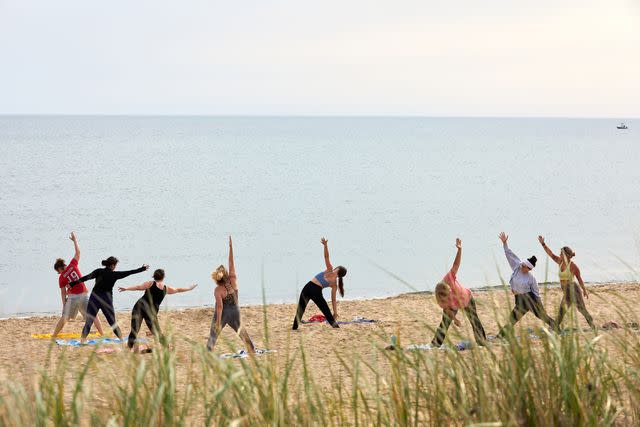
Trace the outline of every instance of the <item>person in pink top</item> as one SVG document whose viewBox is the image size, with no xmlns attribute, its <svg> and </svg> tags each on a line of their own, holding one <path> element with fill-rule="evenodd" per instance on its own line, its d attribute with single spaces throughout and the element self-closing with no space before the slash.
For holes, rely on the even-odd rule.
<svg viewBox="0 0 640 427">
<path fill-rule="evenodd" d="M 431 344 L 438 347 L 442 345 L 445 339 L 447 331 L 452 321 L 457 326 L 461 326 L 461 322 L 456 317 L 458 311 L 462 309 L 468 317 L 473 329 L 475 339 L 478 345 L 485 345 L 486 341 L 486 334 L 477 313 L 475 301 L 470 291 L 460 284 L 456 276 L 460 265 L 462 252 L 462 243 L 460 239 L 456 239 L 456 243 L 457 253 L 452 266 L 450 270 L 436 286 L 435 291 L 436 301 L 443 311 L 442 319 Z"/>
</svg>

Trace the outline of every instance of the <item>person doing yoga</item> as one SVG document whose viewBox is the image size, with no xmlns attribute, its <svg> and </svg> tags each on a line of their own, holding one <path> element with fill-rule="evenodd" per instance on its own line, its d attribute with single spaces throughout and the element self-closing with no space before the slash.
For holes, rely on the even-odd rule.
<svg viewBox="0 0 640 427">
<path fill-rule="evenodd" d="M 207 344 L 208 350 L 212 351 L 216 343 L 218 336 L 223 328 L 228 325 L 238 334 L 247 346 L 250 353 L 255 353 L 255 347 L 249 335 L 241 321 L 240 309 L 238 305 L 238 294 L 237 277 L 234 263 L 233 246 L 231 235 L 229 238 L 229 268 L 228 272 L 222 264 L 211 275 L 217 285 L 214 291 L 215 303 L 215 308 L 210 330 L 210 335 Z"/>
<path fill-rule="evenodd" d="M 301 292 L 297 309 L 292 328 L 293 330 L 297 330 L 308 303 L 310 299 L 315 303 L 331 326 L 335 328 L 339 327 L 337 321 L 338 315 L 336 298 L 336 294 L 339 289 L 340 296 L 344 297 L 344 288 L 343 277 L 347 275 L 347 270 L 344 266 L 333 267 L 330 261 L 328 246 L 328 242 L 324 237 L 320 239 L 324 249 L 324 257 L 326 268 L 324 271 L 319 273 L 304 286 Z M 331 287 L 331 295 L 333 310 L 332 314 L 322 293 L 323 288 Z"/>
<path fill-rule="evenodd" d="M 160 305 L 167 294 L 171 294 L 187 292 L 193 290 L 197 285 L 197 283 L 185 288 L 174 288 L 164 283 L 165 273 L 163 269 L 158 269 L 153 272 L 153 281 L 148 281 L 136 286 L 118 288 L 119 292 L 132 291 L 145 291 L 143 296 L 137 301 L 133 307 L 131 317 L 131 330 L 128 339 L 128 345 L 129 349 L 133 349 L 136 340 L 143 321 L 158 340 L 162 342 L 161 332 L 157 317 Z"/>
<path fill-rule="evenodd" d="M 78 284 L 95 278 L 95 284 L 90 297 L 87 310 L 87 315 L 84 327 L 82 331 L 81 342 L 84 343 L 94 320 L 99 310 L 101 310 L 109 323 L 116 336 L 122 340 L 122 335 L 119 327 L 116 321 L 112 292 L 116 281 L 130 275 L 142 272 L 150 268 L 146 264 L 137 269 L 128 271 L 114 271 L 118 262 L 117 258 L 111 256 L 102 262 L 103 268 L 97 269 L 89 274 L 69 283 L 71 287 L 77 286 Z"/>
<path fill-rule="evenodd" d="M 89 299 L 89 295 L 85 284 L 81 282 L 78 286 L 72 287 L 68 286 L 69 282 L 80 278 L 81 274 L 79 270 L 78 265 L 80 258 L 80 248 L 75 234 L 73 231 L 68 238 L 73 242 L 75 250 L 74 259 L 73 257 L 68 266 L 63 259 L 58 258 L 54 265 L 54 270 L 59 273 L 59 285 L 63 307 L 62 315 L 56 325 L 52 336 L 55 337 L 60 333 L 67 321 L 76 317 L 79 311 L 85 321 L 87 317 L 86 313 Z M 95 324 L 100 335 L 104 335 L 100 320 L 96 317 Z"/>
<path fill-rule="evenodd" d="M 539 288 L 535 277 L 531 274 L 531 270 L 535 267 L 537 260 L 535 256 L 522 261 L 512 252 L 507 243 L 509 237 L 504 232 L 500 232 L 499 237 L 502 242 L 507 260 L 512 270 L 512 273 L 509 281 L 512 292 L 515 297 L 515 306 L 512 311 L 510 318 L 510 326 L 512 326 L 520 320 L 528 311 L 532 311 L 536 317 L 542 320 L 554 330 L 554 322 L 552 318 L 548 316 L 545 310 L 539 294 Z M 505 336 L 507 324 L 499 331 L 499 336 Z"/>
<path fill-rule="evenodd" d="M 457 279 L 457 273 L 461 262 L 462 248 L 462 243 L 460 239 L 456 239 L 455 245 L 457 249 L 456 257 L 450 270 L 439 283 L 435 286 L 435 295 L 437 303 L 443 310 L 442 319 L 431 344 L 438 347 L 442 345 L 445 339 L 447 331 L 452 321 L 457 326 L 461 326 L 461 322 L 456 317 L 458 310 L 463 309 L 471 324 L 477 345 L 485 345 L 486 341 L 486 334 L 477 313 L 476 304 L 474 299 L 470 291 L 460 284 Z"/>
<path fill-rule="evenodd" d="M 556 321 L 556 326 L 559 330 L 562 321 L 567 309 L 573 304 L 584 317 L 589 325 L 592 329 L 596 328 L 592 317 L 586 308 L 583 296 L 588 299 L 588 293 L 583 281 L 580 270 L 572 260 L 575 254 L 570 247 L 565 246 L 560 249 L 560 256 L 555 255 L 546 244 L 543 236 L 538 236 L 538 239 L 545 251 L 551 259 L 559 265 L 559 278 L 563 296 Z M 574 278 L 578 280 L 579 286 L 575 283 Z"/>
</svg>

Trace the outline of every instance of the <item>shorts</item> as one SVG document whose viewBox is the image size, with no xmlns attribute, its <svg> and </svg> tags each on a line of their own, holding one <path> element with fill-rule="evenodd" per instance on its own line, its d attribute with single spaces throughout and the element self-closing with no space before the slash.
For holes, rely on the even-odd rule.
<svg viewBox="0 0 640 427">
<path fill-rule="evenodd" d="M 85 318 L 85 316 L 89 299 L 88 293 L 81 294 L 72 294 L 68 295 L 63 310 L 63 316 L 67 319 L 75 319 L 79 311 Z"/>
</svg>

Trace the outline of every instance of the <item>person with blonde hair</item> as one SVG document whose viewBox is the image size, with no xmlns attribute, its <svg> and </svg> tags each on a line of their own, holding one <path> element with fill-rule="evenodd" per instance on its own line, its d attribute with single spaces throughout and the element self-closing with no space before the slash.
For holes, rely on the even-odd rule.
<svg viewBox="0 0 640 427">
<path fill-rule="evenodd" d="M 214 291 L 215 303 L 215 308 L 210 331 L 210 335 L 207 344 L 207 348 L 212 351 L 216 343 L 218 336 L 223 328 L 228 325 L 236 332 L 247 345 L 247 350 L 251 353 L 255 353 L 255 347 L 249 335 L 241 321 L 240 309 L 238 303 L 238 294 L 237 277 L 234 262 L 232 237 L 230 235 L 229 240 L 229 271 L 222 265 L 212 272 L 211 276 L 217 285 Z"/>
<path fill-rule="evenodd" d="M 435 286 L 435 295 L 436 301 L 443 311 L 441 322 L 431 343 L 431 345 L 438 347 L 442 345 L 445 339 L 447 331 L 452 321 L 457 327 L 461 326 L 461 322 L 456 317 L 458 310 L 463 310 L 471 323 L 475 339 L 478 345 L 482 346 L 486 344 L 486 336 L 485 331 L 477 313 L 476 304 L 470 290 L 464 287 L 457 279 L 457 273 L 461 262 L 462 248 L 462 242 L 458 237 L 455 244 L 457 251 L 452 267 L 442 280 Z"/>
<path fill-rule="evenodd" d="M 556 328 L 559 329 L 566 311 L 571 305 L 575 305 L 578 310 L 584 317 L 589 325 L 592 329 L 596 328 L 592 317 L 586 308 L 584 298 L 588 298 L 588 293 L 581 275 L 580 269 L 572 260 L 576 253 L 569 247 L 565 246 L 560 249 L 560 256 L 555 255 L 546 244 L 543 236 L 538 236 L 538 239 L 548 256 L 559 265 L 559 278 L 563 296 L 556 321 Z M 578 281 L 578 285 L 574 280 L 574 277 Z"/>
</svg>

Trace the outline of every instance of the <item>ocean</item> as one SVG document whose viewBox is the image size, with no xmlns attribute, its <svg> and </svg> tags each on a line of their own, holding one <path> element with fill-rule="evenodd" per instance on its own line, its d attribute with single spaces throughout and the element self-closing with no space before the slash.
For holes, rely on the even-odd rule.
<svg viewBox="0 0 640 427">
<path fill-rule="evenodd" d="M 449 268 L 455 254 L 455 237 L 463 239 L 463 256 L 458 278 L 469 287 L 498 284 L 510 275 L 497 234 L 504 229 L 510 236 L 510 246 L 521 258 L 536 254 L 540 260 L 534 272 L 539 281 L 557 281 L 557 268 L 547 263 L 536 236 L 544 234 L 551 249 L 571 245 L 586 282 L 637 280 L 640 243 L 640 120 L 626 120 L 629 130 L 617 130 L 615 119 L 571 119 L 331 117 L 149 117 L 81 116 L 0 116 L 0 317 L 61 311 L 58 277 L 52 266 L 58 256 L 70 261 L 74 250 L 68 233 L 76 231 L 82 250 L 80 269 L 84 275 L 99 267 L 101 260 L 113 254 L 121 260 L 117 269 L 132 269 L 148 262 L 152 269 L 118 282 L 126 286 L 146 281 L 154 268 L 165 268 L 169 285 L 182 286 L 199 283 L 195 291 L 166 297 L 165 307 L 213 305 L 212 269 L 227 262 L 228 236 L 233 236 L 241 304 L 296 302 L 302 285 L 325 268 L 320 237 L 327 237 L 333 264 L 347 266 L 345 298 L 374 298 L 415 290 L 431 290 Z M 141 293 L 114 294 L 116 309 L 130 308 Z"/>
</svg>

